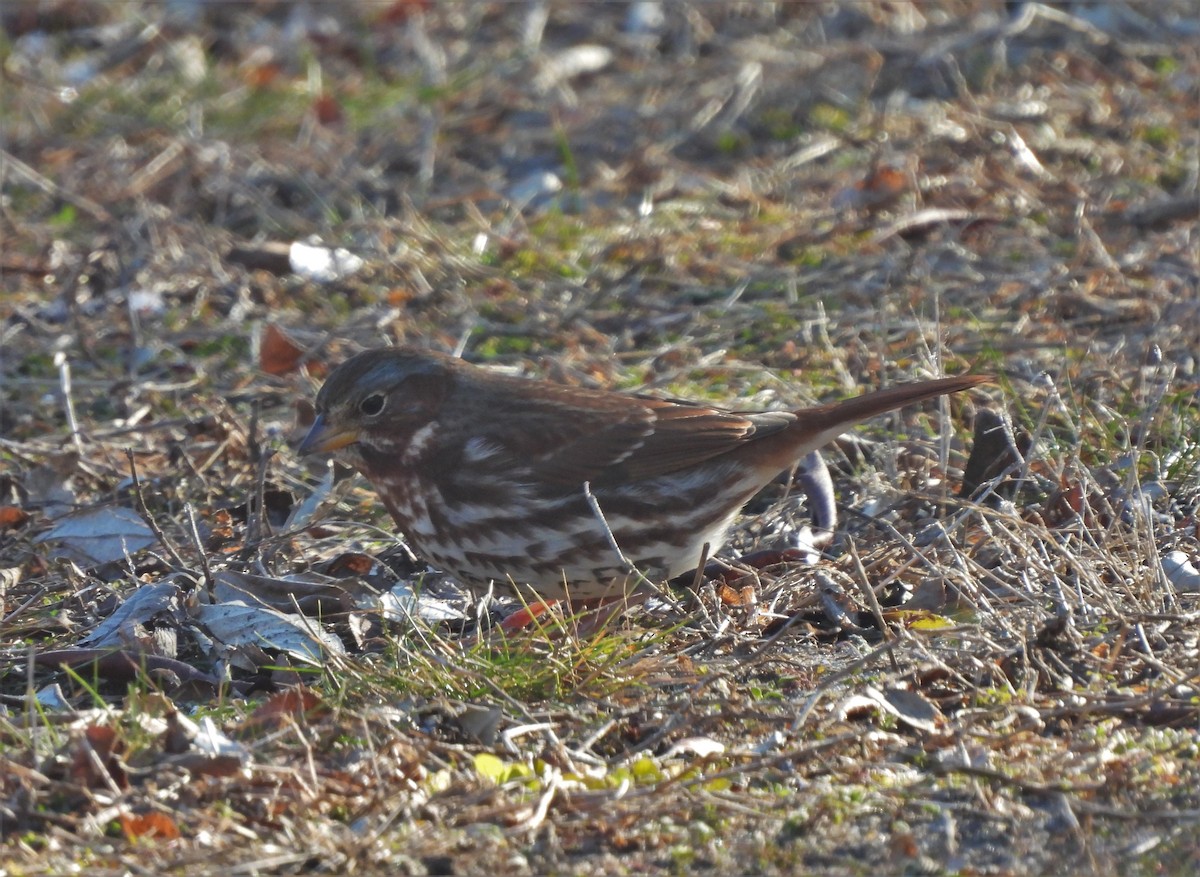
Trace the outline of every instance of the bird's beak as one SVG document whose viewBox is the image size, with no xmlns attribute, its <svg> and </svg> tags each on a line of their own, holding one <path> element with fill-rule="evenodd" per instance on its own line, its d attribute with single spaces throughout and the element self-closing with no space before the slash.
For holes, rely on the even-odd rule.
<svg viewBox="0 0 1200 877">
<path fill-rule="evenodd" d="M 336 429 L 330 426 L 323 415 L 319 415 L 297 449 L 300 455 L 305 455 L 313 453 L 326 453 L 338 450 L 356 442 L 359 438 L 358 430 L 351 429 Z"/>
</svg>

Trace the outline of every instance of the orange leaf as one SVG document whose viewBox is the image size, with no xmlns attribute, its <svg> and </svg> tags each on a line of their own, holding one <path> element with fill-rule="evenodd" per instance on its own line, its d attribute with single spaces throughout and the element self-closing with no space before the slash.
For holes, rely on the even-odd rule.
<svg viewBox="0 0 1200 877">
<path fill-rule="evenodd" d="M 275 82 L 283 74 L 283 69 L 279 63 L 272 61 L 248 66 L 243 69 L 242 75 L 246 85 L 252 88 L 264 88 Z"/>
<path fill-rule="evenodd" d="M 718 594 L 723 604 L 736 607 L 753 606 L 757 603 L 756 591 L 753 585 L 737 588 L 732 587 L 722 582 L 717 589 Z"/>
<path fill-rule="evenodd" d="M 877 167 L 862 181 L 858 184 L 860 189 L 878 195 L 885 195 L 891 197 L 898 196 L 904 192 L 907 187 L 908 181 L 907 176 L 899 169 L 885 165 Z"/>
<path fill-rule="evenodd" d="M 143 814 L 121 814 L 119 818 L 122 830 L 130 840 L 146 837 L 156 837 L 171 840 L 179 839 L 181 834 L 174 820 L 163 813 L 155 811 Z"/>
<path fill-rule="evenodd" d="M 17 507 L 13 506 L 0 506 L 0 530 L 22 526 L 27 521 L 29 517 L 28 513 Z"/>
</svg>

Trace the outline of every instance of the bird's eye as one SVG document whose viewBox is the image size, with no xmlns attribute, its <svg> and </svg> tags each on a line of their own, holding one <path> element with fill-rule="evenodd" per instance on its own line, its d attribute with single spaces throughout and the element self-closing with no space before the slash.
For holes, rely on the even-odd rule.
<svg viewBox="0 0 1200 877">
<path fill-rule="evenodd" d="M 367 416 L 375 416 L 381 413 L 385 406 L 385 398 L 382 394 L 376 393 L 365 397 L 359 404 L 359 409 L 361 413 Z"/>
</svg>

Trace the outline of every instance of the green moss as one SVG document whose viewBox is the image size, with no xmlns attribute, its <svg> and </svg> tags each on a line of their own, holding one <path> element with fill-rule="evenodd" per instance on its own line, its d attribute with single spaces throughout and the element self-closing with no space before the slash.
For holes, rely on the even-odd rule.
<svg viewBox="0 0 1200 877">
<path fill-rule="evenodd" d="M 818 268 L 825 264 L 828 258 L 828 251 L 818 246 L 809 245 L 792 249 L 788 254 L 788 263 L 799 267 L 811 269 Z"/>
<path fill-rule="evenodd" d="M 827 103 L 819 103 L 812 108 L 809 114 L 809 119 L 814 127 L 826 130 L 832 133 L 845 133 L 851 126 L 852 118 L 846 110 Z"/>
<path fill-rule="evenodd" d="M 1141 131 L 1141 139 L 1149 145 L 1164 149 L 1172 145 L 1178 141 L 1179 133 L 1176 127 L 1169 125 L 1162 124 L 1148 126 Z"/>
<path fill-rule="evenodd" d="M 1049 249 L 1054 256 L 1064 259 L 1071 259 L 1076 255 L 1078 248 L 1078 241 L 1073 239 L 1061 238 L 1052 243 Z"/>
<path fill-rule="evenodd" d="M 524 355 L 532 352 L 536 343 L 529 337 L 517 335 L 494 335 L 486 338 L 476 344 L 474 348 L 476 354 L 485 359 L 491 359 L 506 355 Z"/>
<path fill-rule="evenodd" d="M 768 108 L 759 115 L 758 122 L 766 131 L 767 137 L 779 141 L 789 141 L 799 136 L 804 130 L 791 113 L 781 108 Z"/>
<path fill-rule="evenodd" d="M 1154 61 L 1153 66 L 1154 71 L 1161 76 L 1167 76 L 1173 74 L 1179 70 L 1179 64 L 1177 59 L 1171 56 L 1162 56 Z"/>
<path fill-rule="evenodd" d="M 715 145 L 718 151 L 724 155 L 729 156 L 733 156 L 742 153 L 747 145 L 747 139 L 745 135 L 732 129 L 726 129 L 718 134 Z"/>
</svg>

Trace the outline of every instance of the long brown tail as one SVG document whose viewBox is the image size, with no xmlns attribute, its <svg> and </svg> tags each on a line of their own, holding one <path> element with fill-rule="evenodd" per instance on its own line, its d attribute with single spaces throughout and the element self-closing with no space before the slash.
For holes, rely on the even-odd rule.
<svg viewBox="0 0 1200 877">
<path fill-rule="evenodd" d="M 800 409 L 793 412 L 797 419 L 784 433 L 789 437 L 787 454 L 790 458 L 784 466 L 808 452 L 821 447 L 855 425 L 878 415 L 907 405 L 943 395 L 968 389 L 992 381 L 991 377 L 984 375 L 964 375 L 896 386 L 863 394 L 843 401 Z"/>
</svg>

